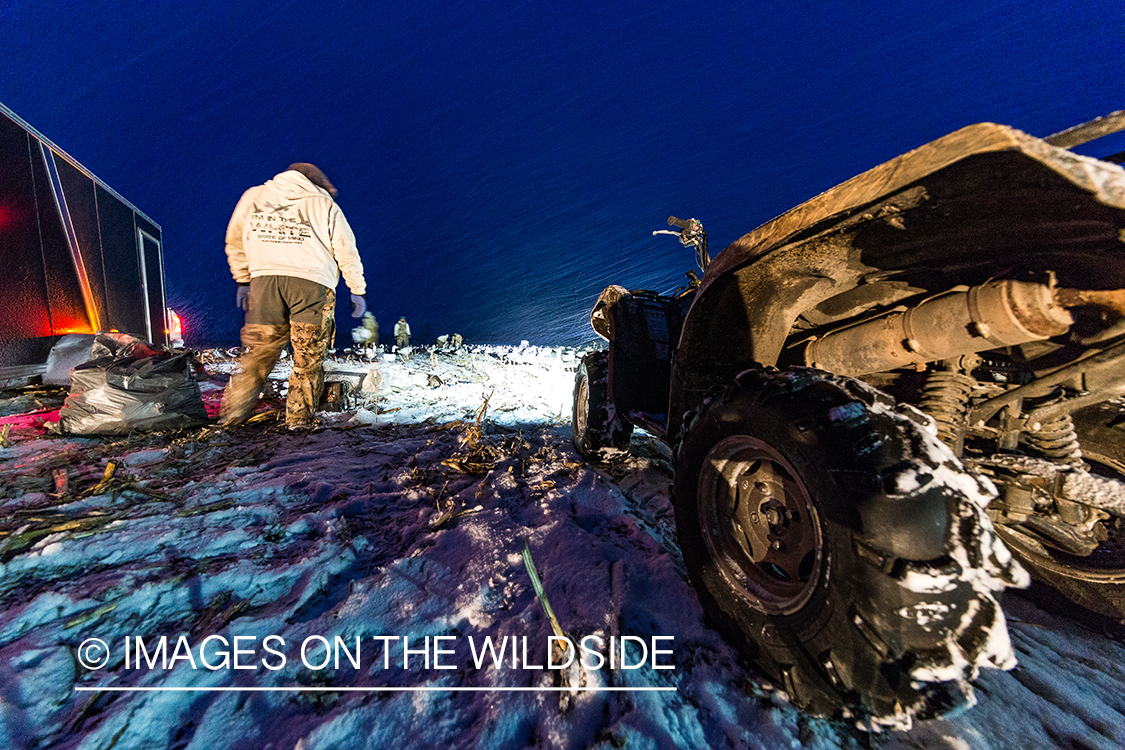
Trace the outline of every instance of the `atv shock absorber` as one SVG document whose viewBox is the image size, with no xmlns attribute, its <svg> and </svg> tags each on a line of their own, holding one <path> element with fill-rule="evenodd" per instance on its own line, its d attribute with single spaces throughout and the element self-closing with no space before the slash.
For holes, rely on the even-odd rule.
<svg viewBox="0 0 1125 750">
<path fill-rule="evenodd" d="M 934 418 L 938 426 L 938 437 L 951 448 L 957 457 L 962 455 L 964 440 L 964 418 L 968 408 L 969 396 L 977 381 L 970 376 L 955 370 L 939 370 L 930 373 L 923 387 L 923 393 L 919 405 L 921 409 Z"/>
<path fill-rule="evenodd" d="M 1024 441 L 1033 451 L 1050 460 L 1074 466 L 1082 466 L 1082 453 L 1072 417 L 1068 413 L 1040 425 L 1035 429 L 1036 425 L 1032 425 L 1023 435 Z"/>
</svg>

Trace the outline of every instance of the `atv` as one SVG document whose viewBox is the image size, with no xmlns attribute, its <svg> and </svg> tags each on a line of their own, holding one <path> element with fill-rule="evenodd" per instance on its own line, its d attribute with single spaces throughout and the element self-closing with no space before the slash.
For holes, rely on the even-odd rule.
<svg viewBox="0 0 1125 750">
<path fill-rule="evenodd" d="M 690 270 L 688 286 L 673 295 L 608 286 L 591 312 L 592 328 L 609 346 L 585 355 L 577 369 L 572 425 L 577 451 L 594 461 L 628 445 L 635 426 L 645 429 L 674 450 L 673 500 L 677 532 L 688 574 L 709 619 L 800 706 L 814 714 L 851 717 L 864 727 L 901 726 L 973 703 L 972 681 L 983 667 L 1009 669 L 1016 664 L 999 600 L 1002 589 L 1029 585 L 1028 571 L 1090 609 L 1125 618 L 1125 443 L 1118 397 L 1125 394 L 1125 169 L 1064 149 L 1125 121 L 1119 114 L 1045 140 L 989 122 L 966 127 L 863 173 L 748 233 L 710 260 L 701 222 L 669 218 L 670 233 L 695 250 L 702 277 Z"/>
</svg>

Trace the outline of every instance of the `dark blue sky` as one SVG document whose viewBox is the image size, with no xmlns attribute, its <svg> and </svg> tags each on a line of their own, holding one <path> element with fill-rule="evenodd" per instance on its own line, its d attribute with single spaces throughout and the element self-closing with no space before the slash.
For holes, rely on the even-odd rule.
<svg viewBox="0 0 1125 750">
<path fill-rule="evenodd" d="M 764 221 L 867 168 L 969 123 L 994 120 L 1043 136 L 1125 106 L 1125 1 L 759 2 L 743 0 L 458 3 L 451 0 L 412 2 L 39 2 L 2 0 L 0 15 L 0 100 L 162 225 L 169 302 L 187 321 L 189 344 L 236 340 L 241 321 L 223 251 L 225 225 L 241 192 L 300 160 L 319 164 L 340 189 L 339 202 L 354 227 L 366 269 L 369 305 L 386 330 L 401 314 L 428 336 L 457 331 L 473 342 L 575 343 L 590 337 L 586 315 L 600 289 L 610 283 L 668 291 L 679 284 L 694 258 L 672 238 L 651 236 L 669 214 L 702 219 L 714 253 Z M 1096 155 L 1125 150 L 1117 136 L 1083 150 Z M 341 344 L 353 322 L 340 314 Z"/>
</svg>

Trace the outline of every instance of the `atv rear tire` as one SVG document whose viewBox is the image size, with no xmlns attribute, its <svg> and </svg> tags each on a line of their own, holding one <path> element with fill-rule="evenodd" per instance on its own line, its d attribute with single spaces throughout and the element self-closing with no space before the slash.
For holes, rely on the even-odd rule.
<svg viewBox="0 0 1125 750">
<path fill-rule="evenodd" d="M 608 352 L 600 351 L 587 354 L 582 358 L 576 373 L 572 418 L 572 437 L 574 445 L 580 454 L 589 459 L 597 459 L 604 448 L 624 449 L 628 446 L 634 425 L 626 418 L 618 413 L 608 399 L 607 377 L 608 373 Z"/>
<path fill-rule="evenodd" d="M 748 371 L 732 387 L 715 391 L 688 420 L 677 456 L 674 497 L 678 534 L 689 575 L 710 618 L 805 710 L 822 715 L 854 717 L 861 726 L 909 727 L 912 717 L 929 718 L 974 701 L 970 681 L 982 666 L 1010 669 L 1015 661 L 996 593 L 1009 585 L 1027 585 L 1027 576 L 996 537 L 983 508 L 995 493 L 991 484 L 968 473 L 936 436 L 933 420 L 860 382 L 802 368 L 777 373 Z"/>
</svg>

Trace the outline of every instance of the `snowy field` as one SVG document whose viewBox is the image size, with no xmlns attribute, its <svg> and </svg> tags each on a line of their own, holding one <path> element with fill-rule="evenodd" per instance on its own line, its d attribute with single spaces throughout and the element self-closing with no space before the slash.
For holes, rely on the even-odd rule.
<svg viewBox="0 0 1125 750">
<path fill-rule="evenodd" d="M 416 352 L 407 360 L 335 363 L 361 381 L 376 366 L 380 383 L 342 413 L 321 413 L 325 429 L 290 434 L 265 410 L 259 420 L 226 432 L 213 425 L 173 434 L 106 438 L 49 437 L 38 422 L 50 414 L 46 396 L 7 401 L 7 414 L 44 408 L 39 418 L 8 416 L 10 445 L 0 452 L 0 748 L 132 749 L 521 748 L 943 748 L 954 749 L 1125 748 L 1125 646 L 1012 594 L 1004 600 L 1020 665 L 1011 672 L 987 671 L 977 684 L 978 704 L 958 716 L 877 734 L 803 715 L 706 625 L 680 559 L 669 495 L 670 453 L 646 434 L 634 434 L 632 450 L 597 466 L 581 460 L 568 440 L 574 349 L 472 348 L 456 354 Z M 589 645 L 581 667 L 545 670 L 555 632 L 524 561 L 527 547 L 560 630 Z M 202 389 L 212 411 L 228 364 L 212 362 Z"/>
</svg>

